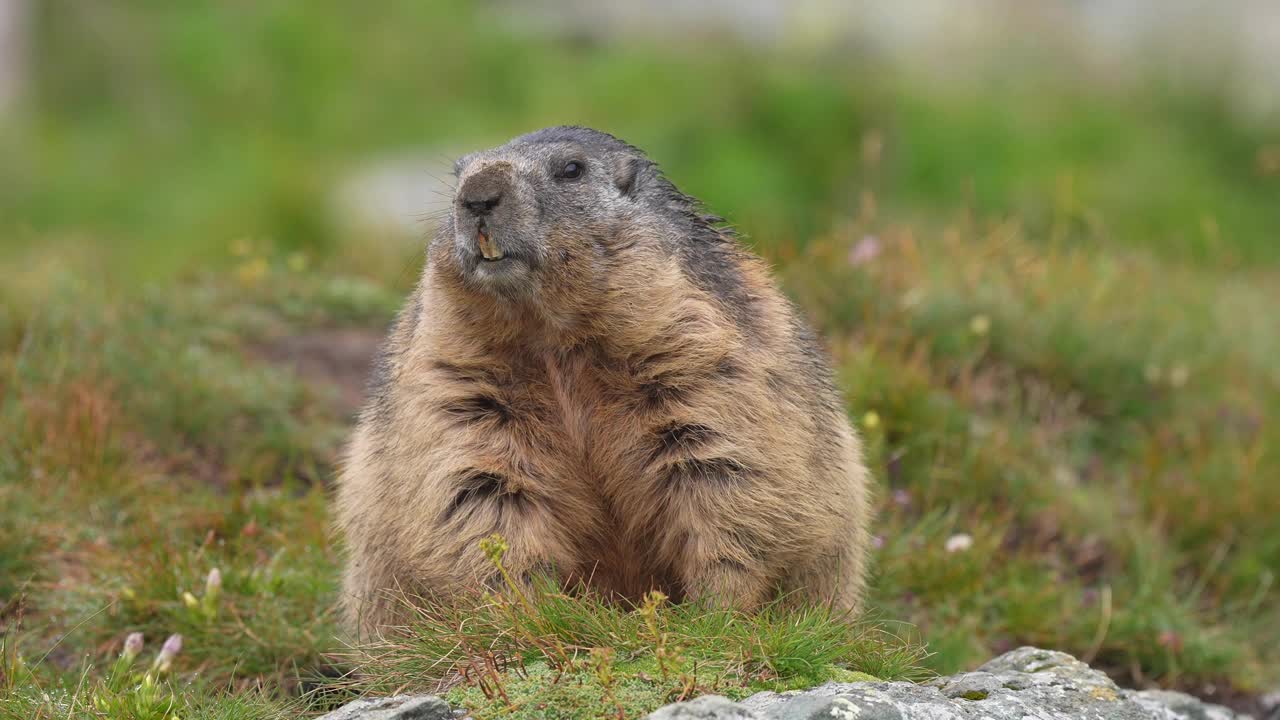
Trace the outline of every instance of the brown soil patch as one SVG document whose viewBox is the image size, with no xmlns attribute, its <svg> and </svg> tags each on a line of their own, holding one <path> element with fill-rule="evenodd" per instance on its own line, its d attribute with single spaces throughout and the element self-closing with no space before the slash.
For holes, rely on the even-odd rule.
<svg viewBox="0 0 1280 720">
<path fill-rule="evenodd" d="M 280 337 L 257 347 L 255 353 L 269 362 L 291 366 L 304 381 L 336 390 L 336 409 L 346 416 L 354 416 L 363 402 L 366 382 L 384 333 L 366 328 L 330 328 L 311 330 L 295 335 Z"/>
</svg>

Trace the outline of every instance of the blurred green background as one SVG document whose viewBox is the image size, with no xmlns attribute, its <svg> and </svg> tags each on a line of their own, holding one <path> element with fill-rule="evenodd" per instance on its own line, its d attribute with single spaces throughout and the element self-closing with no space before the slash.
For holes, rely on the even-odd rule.
<svg viewBox="0 0 1280 720">
<path fill-rule="evenodd" d="M 0 384 L 5 438 L 0 448 L 0 624 L 40 655 L 74 625 L 47 668 L 49 684 L 75 675 L 79 656 L 107 657 L 129 629 L 189 634 L 187 654 L 206 677 L 288 688 L 285 678 L 332 648 L 337 549 L 324 520 L 324 491 L 374 342 L 417 275 L 433 216 L 446 208 L 451 159 L 547 124 L 585 124 L 643 146 L 677 184 L 729 220 L 770 262 L 830 345 L 882 491 L 873 614 L 930 644 L 929 669 L 954 672 L 1022 642 L 1070 650 L 1131 684 L 1173 686 L 1259 712 L 1261 694 L 1280 685 L 1280 430 L 1280 111 L 1276 58 L 1231 33 L 1278 26 L 1266 3 L 1242 3 L 1219 25 L 1140 2 L 1062 4 L 988 2 L 911 23 L 913 12 L 816 2 L 711 4 L 704 13 L 550 2 L 64 2 L 29 2 L 22 81 L 0 122 Z M 239 582 L 229 594 L 242 610 L 238 625 L 187 624 L 179 597 L 216 562 Z M 973 541 L 966 551 L 945 549 L 957 534 Z"/>
<path fill-rule="evenodd" d="M 326 251 L 343 240 L 333 226 L 332 193 L 345 176 L 370 158 L 425 150 L 446 158 L 547 124 L 576 123 L 605 128 L 649 150 L 679 184 L 728 216 L 758 244 L 799 245 L 857 207 L 857 193 L 871 186 L 898 216 L 938 216 L 966 206 L 985 217 L 1016 213 L 1043 236 L 1061 221 L 1094 240 L 1140 247 L 1174 260 L 1234 267 L 1273 262 L 1280 251 L 1274 162 L 1259 156 L 1276 134 L 1265 118 L 1233 116 L 1231 86 L 1207 69 L 1198 80 L 1156 62 L 1090 66 L 1088 50 L 995 35 L 991 51 L 904 65 L 848 40 L 751 42 L 701 25 L 674 39 L 609 31 L 523 32 L 519 5 L 395 1 L 375 11 L 342 3 L 47 3 L 34 4 L 30 94 L 17 110 L 20 131 L 6 134 L 0 206 L 19 236 L 6 246 L 44 242 L 48 233 L 112 246 L 109 262 L 149 276 L 218 256 L 229 237 L 267 237 L 282 247 Z M 863 141 L 873 132 L 885 148 L 885 161 L 871 173 L 861 161 Z"/>
</svg>

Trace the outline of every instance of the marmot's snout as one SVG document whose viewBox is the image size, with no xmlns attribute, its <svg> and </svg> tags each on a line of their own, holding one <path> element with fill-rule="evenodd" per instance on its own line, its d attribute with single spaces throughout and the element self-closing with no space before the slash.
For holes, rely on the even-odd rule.
<svg viewBox="0 0 1280 720">
<path fill-rule="evenodd" d="M 458 247 L 464 261 L 464 266 L 481 275 L 497 271 L 497 265 L 508 264 L 510 260 L 521 259 L 524 254 L 518 229 L 519 221 L 517 189 L 514 167 L 509 163 L 499 161 L 486 164 L 464 177 L 456 196 L 455 219 Z"/>
<path fill-rule="evenodd" d="M 467 176 L 458 192 L 458 204 L 465 212 L 474 217 L 479 218 L 489 217 L 501 203 L 504 195 L 510 191 L 512 169 L 510 163 L 491 163 L 476 172 Z"/>
</svg>

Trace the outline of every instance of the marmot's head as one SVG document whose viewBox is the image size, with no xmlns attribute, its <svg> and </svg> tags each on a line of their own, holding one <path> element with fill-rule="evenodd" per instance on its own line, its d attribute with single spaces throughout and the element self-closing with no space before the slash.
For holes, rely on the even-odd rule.
<svg viewBox="0 0 1280 720">
<path fill-rule="evenodd" d="M 639 150 L 606 133 L 579 127 L 552 127 L 521 136 L 500 147 L 465 156 L 456 163 L 457 188 L 449 217 L 432 247 L 442 267 L 471 291 L 494 294 L 506 300 L 539 304 L 551 301 L 550 295 L 577 294 L 577 302 L 590 302 L 586 297 L 609 286 L 609 275 L 635 258 L 643 245 L 656 245 L 658 233 L 636 232 L 640 224 L 652 228 L 667 214 L 655 200 L 672 197 L 673 189 Z"/>
</svg>

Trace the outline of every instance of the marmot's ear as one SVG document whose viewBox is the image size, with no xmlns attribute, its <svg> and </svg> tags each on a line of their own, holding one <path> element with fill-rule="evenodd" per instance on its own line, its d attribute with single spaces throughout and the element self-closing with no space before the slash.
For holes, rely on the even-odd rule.
<svg viewBox="0 0 1280 720">
<path fill-rule="evenodd" d="M 615 168 L 614 175 L 615 184 L 624 196 L 629 196 L 634 194 L 640 183 L 642 173 L 647 165 L 647 162 L 639 158 L 629 157 L 620 161 Z"/>
</svg>

